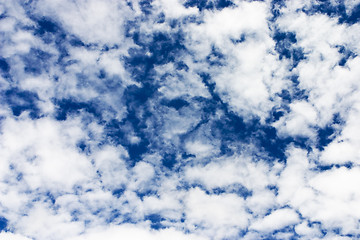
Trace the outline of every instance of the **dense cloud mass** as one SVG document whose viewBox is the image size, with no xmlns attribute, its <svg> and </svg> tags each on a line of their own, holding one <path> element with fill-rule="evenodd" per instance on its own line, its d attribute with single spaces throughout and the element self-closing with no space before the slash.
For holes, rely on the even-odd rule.
<svg viewBox="0 0 360 240">
<path fill-rule="evenodd" d="M 97 239 L 201 240 L 242 239 L 247 240 L 270 239 L 360 239 L 360 49 L 360 0 L 267 0 L 263 1 L 231 0 L 0 0 L 0 240 L 80 240 Z"/>
</svg>

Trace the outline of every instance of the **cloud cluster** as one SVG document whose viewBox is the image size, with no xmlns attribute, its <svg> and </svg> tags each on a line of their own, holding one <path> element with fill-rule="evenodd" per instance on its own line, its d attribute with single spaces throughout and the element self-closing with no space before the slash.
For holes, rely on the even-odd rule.
<svg viewBox="0 0 360 240">
<path fill-rule="evenodd" d="M 359 79 L 360 74 L 359 15 L 360 1 L 252 1 L 208 0 L 98 1 L 94 0 L 68 1 L 38 0 L 34 1 L 0 1 L 0 238 L 15 240 L 38 239 L 62 240 L 99 239 L 253 239 L 354 239 L 360 237 L 360 191 L 356 184 L 360 181 L 359 153 L 360 145 L 358 120 L 360 116 Z"/>
</svg>

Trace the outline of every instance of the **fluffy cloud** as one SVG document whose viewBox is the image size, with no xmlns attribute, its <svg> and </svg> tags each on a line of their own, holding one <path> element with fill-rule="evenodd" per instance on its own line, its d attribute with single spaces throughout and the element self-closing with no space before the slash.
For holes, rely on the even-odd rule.
<svg viewBox="0 0 360 240">
<path fill-rule="evenodd" d="M 252 229 L 263 232 L 269 232 L 286 227 L 286 226 L 294 224 L 298 222 L 299 220 L 297 213 L 292 210 L 288 209 L 280 209 L 273 212 L 266 216 L 262 219 L 254 222 L 251 226 L 250 229 Z"/>
<path fill-rule="evenodd" d="M 176 240 L 189 239 L 200 240 L 205 238 L 190 234 L 185 234 L 181 232 L 174 229 L 167 229 L 159 231 L 154 231 L 150 230 L 143 226 L 135 226 L 128 224 L 127 225 L 117 226 L 112 226 L 106 229 L 98 229 L 74 238 L 69 238 L 69 240 L 96 239 L 103 237 L 110 240 L 114 239 L 118 239 L 120 236 L 127 239 L 150 239 L 148 240 L 157 239 L 172 239 Z"/>
<path fill-rule="evenodd" d="M 351 239 L 359 237 L 360 193 L 356 184 L 359 180 L 359 80 L 359 1 L 352 0 L 340 1 L 182 1 L 178 0 L 130 1 L 4 1 L 0 4 L 0 239 L 67 239 L 71 240 L 107 238 L 146 239 Z"/>
</svg>

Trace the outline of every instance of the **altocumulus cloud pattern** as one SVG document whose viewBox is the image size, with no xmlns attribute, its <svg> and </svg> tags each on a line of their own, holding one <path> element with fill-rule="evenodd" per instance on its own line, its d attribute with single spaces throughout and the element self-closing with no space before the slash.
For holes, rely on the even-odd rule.
<svg viewBox="0 0 360 240">
<path fill-rule="evenodd" d="M 360 239 L 360 0 L 267 0 L 263 1 L 229 0 L 23 0 L 0 0 L 0 240 L 85 240 L 90 239 L 133 240 L 308 239 Z"/>
</svg>

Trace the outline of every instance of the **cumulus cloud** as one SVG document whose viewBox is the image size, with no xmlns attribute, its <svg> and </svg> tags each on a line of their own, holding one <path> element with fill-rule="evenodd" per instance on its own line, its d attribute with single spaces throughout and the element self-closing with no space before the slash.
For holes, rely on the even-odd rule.
<svg viewBox="0 0 360 240">
<path fill-rule="evenodd" d="M 104 237 L 107 239 L 114 240 L 119 238 L 119 236 L 128 239 L 150 239 L 148 240 L 155 239 L 173 239 L 177 240 L 188 239 L 200 240 L 205 238 L 191 234 L 185 234 L 179 231 L 172 229 L 167 229 L 159 231 L 153 231 L 142 226 L 135 226 L 128 224 L 120 226 L 112 226 L 106 229 L 95 229 L 97 230 L 82 235 L 74 238 L 68 238 L 69 240 L 96 239 Z"/>
<path fill-rule="evenodd" d="M 105 0 L 57 1 L 40 0 L 36 1 L 0 1 L 0 239 L 72 240 L 105 238 L 148 239 L 354 239 L 359 237 L 359 151 L 360 147 L 359 110 L 359 1 L 235 1 L 226 0 L 190 1 L 186 0 L 122 1 Z"/>
<path fill-rule="evenodd" d="M 293 210 L 287 209 L 280 209 L 273 212 L 266 216 L 262 219 L 255 222 L 254 222 L 250 228 L 258 231 L 262 231 L 269 232 L 297 223 L 299 219 L 298 215 Z"/>
</svg>

